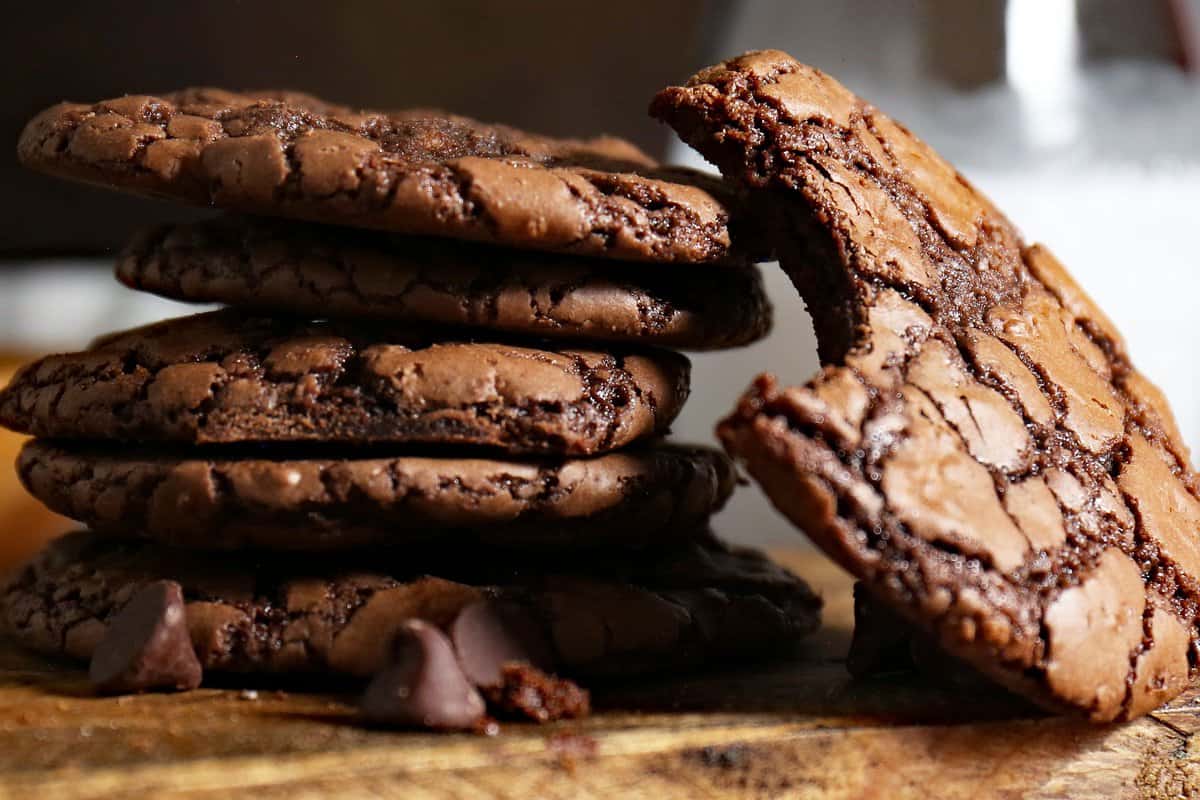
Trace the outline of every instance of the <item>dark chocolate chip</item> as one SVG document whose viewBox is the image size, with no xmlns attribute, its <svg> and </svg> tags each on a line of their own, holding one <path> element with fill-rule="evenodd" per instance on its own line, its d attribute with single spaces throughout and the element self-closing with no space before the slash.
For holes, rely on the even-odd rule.
<svg viewBox="0 0 1200 800">
<path fill-rule="evenodd" d="M 160 580 L 147 585 L 138 591 L 112 621 L 107 632 L 94 651 L 89 670 L 89 679 L 98 692 L 109 694 L 129 693 L 155 689 L 191 690 L 201 684 L 202 668 L 196 656 L 187 628 L 182 590 L 179 584 L 172 581 Z"/>
<path fill-rule="evenodd" d="M 542 670 L 553 670 L 554 661 L 549 643 L 537 621 L 516 604 L 484 600 L 471 604 L 462 610 L 450 627 L 449 632 L 464 673 L 471 682 L 480 687 L 499 687 L 502 682 L 502 668 L 507 664 L 527 664 Z"/>
<path fill-rule="evenodd" d="M 361 712 L 370 721 L 381 724 L 449 730 L 466 730 L 476 728 L 485 715 L 484 700 L 463 674 L 449 640 L 438 628 L 420 620 L 410 620 L 401 627 L 395 640 L 394 661 L 378 673 L 369 684 L 361 700 Z"/>
</svg>

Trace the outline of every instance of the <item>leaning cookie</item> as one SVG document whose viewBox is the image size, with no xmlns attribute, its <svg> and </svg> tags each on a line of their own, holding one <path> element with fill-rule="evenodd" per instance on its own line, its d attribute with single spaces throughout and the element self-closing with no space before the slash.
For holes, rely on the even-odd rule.
<svg viewBox="0 0 1200 800">
<path fill-rule="evenodd" d="M 54 510 L 107 534 L 147 537 L 171 545 L 208 549 L 334 550 L 375 545 L 482 544 L 564 550 L 618 546 L 632 549 L 659 546 L 694 535 L 729 496 L 737 479 L 732 464 L 722 453 L 707 448 L 655 445 L 584 459 L 542 461 L 404 456 L 323 458 L 271 457 L 260 451 L 240 456 L 223 453 L 142 451 L 36 440 L 25 446 L 17 465 L 23 482 L 32 494 Z"/>
<path fill-rule="evenodd" d="M 0 425 L 47 438 L 167 442 L 192 444 L 265 442 L 408 443 L 479 446 L 509 453 L 590 455 L 616 449 L 666 430 L 688 395 L 689 361 L 675 352 L 653 349 L 605 353 L 569 348 L 549 349 L 469 340 L 398 326 L 256 317 L 233 309 L 181 318 L 109 336 L 85 352 L 47 357 L 23 369 L 0 394 Z"/>
<path fill-rule="evenodd" d="M 344 225 L 476 240 L 522 248 L 648 261 L 703 262 L 735 258 L 730 231 L 730 193 L 719 180 L 687 170 L 664 168 L 629 143 L 612 137 L 584 140 L 554 139 L 431 110 L 388 112 L 350 109 L 295 92 L 237 93 L 200 87 L 159 96 L 127 96 L 89 104 L 61 103 L 42 112 L 24 128 L 17 154 L 24 165 L 66 178 L 202 205 Z"/>
<path fill-rule="evenodd" d="M 591 258 L 499 249 L 482 245 L 257 219 L 223 217 L 191 225 L 166 226 L 146 231 L 134 239 L 118 259 L 117 277 L 129 287 L 185 301 L 220 303 L 259 310 L 321 317 L 334 316 L 455 325 L 543 337 L 652 344 L 690 350 L 708 350 L 745 345 L 766 335 L 771 323 L 771 310 L 758 269 L 752 266 L 701 267 L 664 264 L 653 268 Z"/>
<path fill-rule="evenodd" d="M 1164 397 L 1132 365 L 1119 332 L 1045 248 L 1026 245 L 1006 218 L 924 142 L 824 74 L 774 50 L 732 59 L 658 95 L 651 110 L 743 186 L 773 233 L 783 266 L 812 309 L 824 370 L 805 386 L 782 388 L 771 376 L 760 378 L 719 430 L 727 449 L 745 462 L 779 509 L 856 576 L 876 599 L 933 636 L 940 646 L 993 678 L 1051 708 L 1075 710 L 1098 722 L 1139 716 L 1177 695 L 1188 684 L 1196 644 L 1200 586 L 1200 492 Z"/>
<path fill-rule="evenodd" d="M 484 598 L 505 604 L 506 614 L 517 614 L 549 644 L 549 667 L 568 676 L 667 672 L 722 660 L 743 663 L 786 651 L 818 625 L 820 602 L 803 582 L 752 551 L 737 550 L 706 540 L 631 560 L 624 557 L 595 558 L 569 570 L 535 558 L 518 565 L 456 552 L 414 567 L 400 554 L 367 553 L 343 562 L 246 553 L 236 559 L 77 532 L 55 542 L 0 589 L 0 610 L 6 630 L 23 644 L 40 651 L 86 660 L 103 638 L 112 619 L 141 587 L 165 578 L 181 585 L 191 639 L 204 672 L 318 673 L 368 677 L 387 665 L 393 636 L 408 619 L 420 619 L 448 629 L 464 608 Z M 470 636 L 469 627 L 451 632 L 454 637 Z"/>
</svg>

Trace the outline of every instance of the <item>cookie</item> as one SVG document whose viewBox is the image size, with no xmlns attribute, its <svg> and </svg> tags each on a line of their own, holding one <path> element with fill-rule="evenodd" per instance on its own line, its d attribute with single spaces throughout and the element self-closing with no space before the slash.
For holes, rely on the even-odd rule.
<svg viewBox="0 0 1200 800">
<path fill-rule="evenodd" d="M 23 481 L 33 495 L 53 509 L 105 533 L 148 537 L 172 545 L 209 549 L 333 550 L 372 545 L 408 545 L 437 542 L 563 549 L 654 546 L 689 537 L 729 498 L 737 479 L 726 456 L 708 448 L 665 445 L 632 449 L 591 459 L 524 461 L 421 457 L 270 458 L 257 451 L 237 458 L 219 451 L 160 453 L 34 441 L 25 446 L 17 465 Z"/>
<path fill-rule="evenodd" d="M 23 644 L 44 652 L 88 659 L 114 617 L 142 585 L 167 578 L 182 585 L 190 634 L 205 675 L 215 672 L 318 673 L 368 677 L 386 666 L 393 636 L 406 621 L 417 617 L 446 630 L 464 607 L 485 598 L 503 602 L 538 626 L 551 646 L 556 671 L 567 676 L 665 672 L 727 660 L 745 662 L 786 651 L 818 624 L 820 602 L 804 583 L 755 552 L 724 547 L 712 539 L 631 560 L 624 554 L 590 559 L 568 571 L 532 556 L 518 564 L 459 550 L 414 565 L 401 556 L 369 554 L 345 562 L 244 554 L 236 559 L 79 532 L 54 542 L 2 589 L 0 607 L 6 629 Z"/>
<path fill-rule="evenodd" d="M 726 448 L 745 462 L 778 507 L 863 583 L 875 598 L 933 636 L 942 649 L 1049 708 L 1075 710 L 1098 722 L 1139 716 L 1178 694 L 1188 682 L 1200 608 L 1200 503 L 1196 478 L 1163 395 L 1132 365 L 1120 334 L 1044 246 L 1027 246 L 1009 221 L 930 147 L 829 77 L 777 51 L 752 53 L 700 73 L 685 86 L 666 89 L 651 109 L 743 186 L 773 232 L 781 261 L 813 312 L 824 369 L 805 386 L 784 388 L 768 375 L 759 379 L 719 430 Z"/>
<path fill-rule="evenodd" d="M 220 208 L 413 234 L 447 236 L 523 248 L 647 261 L 695 263 L 733 259 L 728 192 L 719 180 L 683 169 L 664 168 L 627 141 L 604 137 L 588 140 L 554 139 L 432 110 L 389 112 L 350 109 L 295 92 L 239 93 L 199 87 L 159 96 L 128 96 L 87 104 L 65 103 L 48 108 L 27 124 L 17 146 L 22 164 L 47 173 L 132 192 Z"/>
<path fill-rule="evenodd" d="M 662 265 L 652 269 L 610 261 L 500 249 L 474 244 L 242 218 L 220 218 L 192 225 L 166 226 L 144 232 L 120 255 L 117 277 L 129 287 L 184 301 L 221 303 L 271 312 L 457 325 L 545 337 L 644 343 L 693 350 L 719 349 L 747 344 L 765 336 L 771 325 L 771 310 L 758 270 L 752 266 L 698 269 L 693 266 Z"/>
<path fill-rule="evenodd" d="M 688 395 L 689 364 L 684 356 L 665 350 L 603 353 L 572 349 L 543 349 L 492 342 L 478 342 L 397 326 L 255 317 L 233 309 L 171 320 L 104 338 L 86 352 L 47 357 L 23 369 L 0 394 L 0 423 L 19 431 L 49 438 L 168 442 L 193 444 L 247 442 L 417 443 L 482 446 L 510 453 L 589 455 L 623 447 L 638 439 L 665 432 Z"/>
</svg>

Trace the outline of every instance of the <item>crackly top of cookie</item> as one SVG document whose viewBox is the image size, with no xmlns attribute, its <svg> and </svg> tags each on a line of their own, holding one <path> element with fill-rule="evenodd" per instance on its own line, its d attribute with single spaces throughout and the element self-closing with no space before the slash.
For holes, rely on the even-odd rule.
<svg viewBox="0 0 1200 800">
<path fill-rule="evenodd" d="M 229 309 L 166 321 L 105 337 L 85 352 L 49 356 L 25 367 L 0 393 L 0 425 L 47 438 L 196 443 L 272 442 L 403 443 L 485 446 L 511 453 L 588 454 L 612 450 L 667 429 L 688 394 L 689 363 L 684 356 L 664 350 L 598 352 L 564 347 L 540 349 L 495 340 L 477 341 L 434 330 L 344 321 L 311 321 L 285 317 L 263 317 Z"/>
<path fill-rule="evenodd" d="M 370 546 L 421 547 L 433 542 L 478 543 L 528 550 L 645 550 L 696 536 L 709 516 L 725 504 L 737 481 L 736 469 L 722 452 L 705 447 L 658 444 L 631 448 L 593 458 L 550 459 L 492 459 L 429 455 L 370 456 L 355 448 L 315 456 L 268 452 L 261 448 L 117 448 L 32 440 L 24 445 L 17 469 L 27 490 L 50 508 L 102 533 L 150 538 L 174 546 L 196 549 L 333 552 Z"/>
<path fill-rule="evenodd" d="M 193 224 L 162 226 L 142 232 L 124 250 L 117 262 L 117 277 L 128 286 L 178 299 L 220 303 L 272 312 L 445 324 L 562 339 L 634 342 L 698 350 L 740 346 L 767 335 L 773 313 L 755 265 L 730 265 L 700 270 L 691 265 L 643 265 L 570 255 L 501 249 L 479 244 L 267 219 L 223 216 Z"/>
<path fill-rule="evenodd" d="M 1050 706 L 1080 710 L 1097 720 L 1139 716 L 1185 687 L 1194 658 L 1200 591 L 1200 503 L 1187 452 L 1162 393 L 1134 368 L 1115 326 L 1043 246 L 1026 246 L 1005 217 L 923 141 L 826 75 L 774 50 L 729 60 L 659 94 L 651 109 L 755 196 L 752 202 L 769 220 L 782 261 L 814 313 L 824 370 L 804 387 L 785 387 L 761 377 L 720 431 L 727 448 L 744 459 L 776 504 L 888 604 L 935 634 L 942 645 L 1003 682 Z"/>
<path fill-rule="evenodd" d="M 296 92 L 270 91 L 239 93 L 209 88 L 192 88 L 160 96 L 132 95 L 88 104 L 64 103 L 48 108 L 28 123 L 18 142 L 18 158 L 27 166 L 63 177 L 186 202 L 323 222 L 469 239 L 517 247 L 647 261 L 706 262 L 735 258 L 729 228 L 731 195 L 718 180 L 688 170 L 662 167 L 632 144 L 616 138 L 554 139 L 434 110 L 377 111 L 352 109 Z"/>
</svg>

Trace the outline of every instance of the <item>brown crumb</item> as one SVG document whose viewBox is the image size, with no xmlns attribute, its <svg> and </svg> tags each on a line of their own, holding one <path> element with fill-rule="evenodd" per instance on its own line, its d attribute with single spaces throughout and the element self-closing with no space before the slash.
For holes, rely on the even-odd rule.
<svg viewBox="0 0 1200 800">
<path fill-rule="evenodd" d="M 540 722 L 586 717 L 590 712 L 590 693 L 569 680 L 550 675 L 525 663 L 508 663 L 501 668 L 502 680 L 499 686 L 485 689 L 484 694 L 490 706 L 503 715 L 523 717 Z"/>
</svg>

